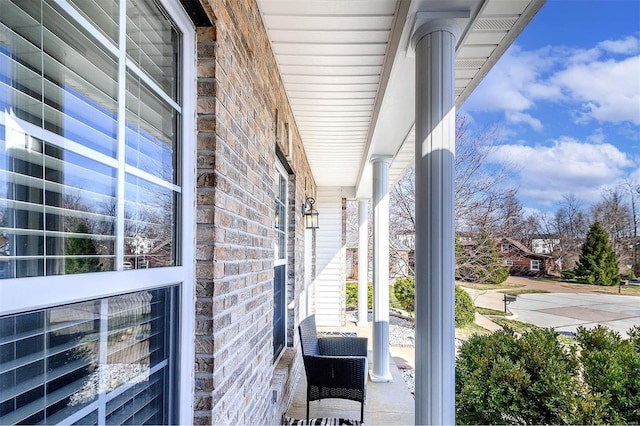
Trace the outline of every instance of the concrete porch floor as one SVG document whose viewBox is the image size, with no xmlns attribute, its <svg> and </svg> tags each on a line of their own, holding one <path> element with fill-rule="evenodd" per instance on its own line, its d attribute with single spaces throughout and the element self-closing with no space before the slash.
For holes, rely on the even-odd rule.
<svg viewBox="0 0 640 426">
<path fill-rule="evenodd" d="M 414 347 L 390 347 L 390 369 L 394 382 L 386 383 L 374 383 L 369 380 L 367 384 L 364 414 L 364 423 L 368 425 L 413 425 L 415 420 L 415 400 L 408 388 L 397 365 L 409 365 L 414 366 Z M 310 402 L 309 418 L 330 417 L 335 417 L 360 420 L 360 404 L 353 401 L 334 399 L 324 399 L 324 400 Z M 289 417 L 300 419 L 306 419 L 306 378 L 303 369 L 295 388 L 293 399 L 287 413 Z M 355 332 L 360 336 L 369 338 L 369 363 L 370 369 L 372 364 L 372 327 L 358 327 L 352 324 L 343 327 L 318 327 L 318 331 L 346 331 Z"/>
</svg>

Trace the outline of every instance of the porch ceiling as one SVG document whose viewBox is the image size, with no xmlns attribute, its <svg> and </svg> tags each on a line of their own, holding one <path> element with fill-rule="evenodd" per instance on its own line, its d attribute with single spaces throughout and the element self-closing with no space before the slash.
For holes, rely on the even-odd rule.
<svg viewBox="0 0 640 426">
<path fill-rule="evenodd" d="M 260 10 L 308 159 L 317 185 L 352 187 L 357 198 L 371 198 L 370 158 L 375 155 L 393 156 L 390 171 L 391 182 L 395 182 L 413 161 L 414 143 L 413 139 L 415 84 L 414 58 L 407 45 L 418 13 L 432 14 L 448 11 L 467 11 L 470 18 L 458 19 L 461 31 L 456 50 L 456 103 L 459 107 L 539 9 L 546 0 L 258 0 Z"/>
</svg>

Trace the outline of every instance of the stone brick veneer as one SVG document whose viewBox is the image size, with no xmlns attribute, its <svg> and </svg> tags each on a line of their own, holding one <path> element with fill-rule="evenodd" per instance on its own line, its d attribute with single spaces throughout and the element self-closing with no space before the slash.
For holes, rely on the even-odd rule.
<svg viewBox="0 0 640 426">
<path fill-rule="evenodd" d="M 273 308 L 274 184 L 276 155 L 276 140 L 290 172 L 289 237 L 289 259 L 287 281 L 288 303 L 295 300 L 295 309 L 288 313 L 288 346 L 295 342 L 294 326 L 298 324 L 298 297 L 304 286 L 304 233 L 301 208 L 305 195 L 314 196 L 315 187 L 256 3 L 252 0 L 200 0 L 215 26 L 197 28 L 197 169 L 196 292 L 194 422 L 198 424 L 276 424 L 289 403 L 292 382 L 302 366 L 296 347 L 286 349 L 277 366 L 273 361 L 272 326 Z"/>
</svg>

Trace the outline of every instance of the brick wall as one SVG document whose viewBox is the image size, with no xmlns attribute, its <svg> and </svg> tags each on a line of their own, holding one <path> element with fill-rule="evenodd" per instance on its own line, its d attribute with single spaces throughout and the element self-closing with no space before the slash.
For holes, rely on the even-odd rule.
<svg viewBox="0 0 640 426">
<path fill-rule="evenodd" d="M 290 170 L 288 301 L 296 300 L 295 309 L 288 314 L 288 344 L 295 343 L 293 331 L 298 322 L 297 298 L 304 286 L 304 230 L 299 220 L 305 195 L 313 195 L 315 188 L 256 4 L 251 0 L 200 0 L 216 26 L 197 29 L 197 126 L 196 337 L 194 407 L 194 423 L 199 424 L 252 424 L 277 423 L 290 398 L 287 388 L 301 365 L 295 349 L 288 350 L 280 363 L 288 365 L 277 369 L 273 362 L 272 328 L 273 300 L 274 184 L 276 157 L 276 138 Z"/>
</svg>

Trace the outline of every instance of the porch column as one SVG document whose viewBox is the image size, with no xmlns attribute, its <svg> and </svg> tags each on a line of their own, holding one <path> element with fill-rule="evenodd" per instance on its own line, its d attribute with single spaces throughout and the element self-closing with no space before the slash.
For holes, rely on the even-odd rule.
<svg viewBox="0 0 640 426">
<path fill-rule="evenodd" d="M 373 281 L 373 368 L 369 376 L 373 382 L 393 382 L 389 367 L 389 193 L 389 164 L 392 157 L 380 156 L 372 158 L 373 186 Z"/>
<path fill-rule="evenodd" d="M 363 327 L 368 326 L 368 238 L 368 200 L 358 200 L 359 226 L 358 261 L 358 320 L 357 325 Z"/>
<path fill-rule="evenodd" d="M 415 48 L 416 73 L 415 156 L 416 218 L 415 269 L 416 277 L 416 377 L 415 424 L 455 424 L 455 369 L 454 290 L 454 166 L 455 144 L 455 49 L 457 34 L 454 19 L 434 19 L 417 26 L 412 38 Z"/>
</svg>

